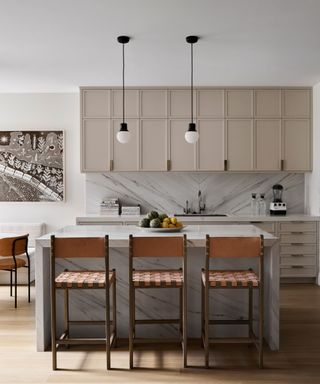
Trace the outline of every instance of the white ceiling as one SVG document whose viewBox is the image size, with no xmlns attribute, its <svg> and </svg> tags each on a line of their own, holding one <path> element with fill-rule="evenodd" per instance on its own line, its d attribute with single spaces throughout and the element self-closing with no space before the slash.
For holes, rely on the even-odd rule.
<svg viewBox="0 0 320 384">
<path fill-rule="evenodd" d="M 0 0 L 0 92 L 73 92 L 81 85 L 121 85 L 121 46 L 115 41 L 119 34 L 127 34 L 133 38 L 126 47 L 127 66 L 126 73 L 127 85 L 189 85 L 189 74 L 190 47 L 185 41 L 185 36 L 197 33 L 201 38 L 194 48 L 195 74 L 195 83 L 199 85 L 312 85 L 320 81 L 320 0 L 22 0 Z"/>
</svg>

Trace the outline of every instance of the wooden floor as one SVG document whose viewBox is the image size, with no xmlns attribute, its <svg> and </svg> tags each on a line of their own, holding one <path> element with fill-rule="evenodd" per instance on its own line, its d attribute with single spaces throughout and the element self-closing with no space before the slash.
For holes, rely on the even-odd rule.
<svg viewBox="0 0 320 384">
<path fill-rule="evenodd" d="M 206 370 L 200 367 L 203 362 L 203 350 L 196 345 L 192 346 L 189 356 L 189 363 L 192 367 L 185 370 L 181 369 L 181 351 L 174 346 L 162 345 L 161 348 L 151 346 L 135 353 L 135 362 L 140 368 L 133 371 L 128 371 L 128 355 L 125 345 L 112 352 L 112 364 L 115 369 L 109 372 L 105 371 L 105 355 L 103 351 L 92 351 L 76 350 L 60 352 L 58 356 L 58 364 L 67 370 L 51 371 L 51 352 L 37 353 L 35 349 L 35 334 L 34 301 L 29 305 L 26 301 L 26 289 L 20 288 L 19 308 L 15 310 L 12 306 L 13 302 L 7 287 L 0 287 L 0 383 L 113 383 L 122 384 L 137 383 L 141 384 L 152 383 L 194 383 L 238 384 L 265 383 L 284 383 L 297 384 L 320 383 L 320 287 L 312 285 L 289 285 L 281 288 L 281 352 L 271 352 L 266 349 L 265 358 L 265 369 L 259 370 L 256 365 L 256 354 L 254 348 L 245 346 L 219 346 L 211 356 L 212 369 Z"/>
</svg>

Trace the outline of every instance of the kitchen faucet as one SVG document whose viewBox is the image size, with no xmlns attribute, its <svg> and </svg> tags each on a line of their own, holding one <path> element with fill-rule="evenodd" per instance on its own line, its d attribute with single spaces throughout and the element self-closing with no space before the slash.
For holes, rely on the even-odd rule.
<svg viewBox="0 0 320 384">
<path fill-rule="evenodd" d="M 198 213 L 200 214 L 205 211 L 205 202 L 204 204 L 202 194 L 200 189 L 198 192 Z"/>
</svg>

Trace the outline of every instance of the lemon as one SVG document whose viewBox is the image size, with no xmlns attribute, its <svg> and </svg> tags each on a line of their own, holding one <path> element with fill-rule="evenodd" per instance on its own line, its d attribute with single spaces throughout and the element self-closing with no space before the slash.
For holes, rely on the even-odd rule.
<svg viewBox="0 0 320 384">
<path fill-rule="evenodd" d="M 165 223 L 169 223 L 168 224 L 170 223 L 170 218 L 166 218 L 162 221 Z"/>
<path fill-rule="evenodd" d="M 176 227 L 182 227 L 183 225 L 181 222 L 177 221 L 176 223 Z"/>
<path fill-rule="evenodd" d="M 171 217 L 173 218 L 170 218 L 171 223 L 174 225 L 177 223 L 177 218 L 175 217 Z"/>
<path fill-rule="evenodd" d="M 169 224 L 168 227 L 171 228 L 175 228 L 175 225 L 173 224 Z"/>
<path fill-rule="evenodd" d="M 161 228 L 169 228 L 169 225 L 167 221 L 163 221 L 161 226 L 163 227 Z"/>
</svg>

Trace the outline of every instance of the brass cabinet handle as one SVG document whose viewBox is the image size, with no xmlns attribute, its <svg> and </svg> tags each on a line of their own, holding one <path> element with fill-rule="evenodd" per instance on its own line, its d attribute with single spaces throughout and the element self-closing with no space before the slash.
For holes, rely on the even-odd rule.
<svg viewBox="0 0 320 384">
<path fill-rule="evenodd" d="M 285 160 L 281 159 L 280 164 L 281 171 L 285 170 L 284 169 L 284 161 Z"/>
<path fill-rule="evenodd" d="M 292 231 L 291 234 L 295 234 L 295 235 L 299 234 L 303 234 L 303 232 L 301 231 L 295 231 L 297 232 Z"/>
<path fill-rule="evenodd" d="M 171 160 L 167 160 L 167 171 L 170 171 L 171 169 Z"/>
<path fill-rule="evenodd" d="M 304 243 L 291 243 L 292 246 L 300 246 L 304 245 Z"/>
<path fill-rule="evenodd" d="M 291 266 L 291 268 L 298 269 L 303 269 L 304 267 L 305 266 L 298 265 L 295 265 Z"/>
<path fill-rule="evenodd" d="M 291 254 L 292 257 L 304 257 L 304 254 Z"/>
<path fill-rule="evenodd" d="M 228 160 L 225 159 L 224 162 L 224 171 L 227 171 L 228 169 Z"/>
<path fill-rule="evenodd" d="M 110 160 L 110 171 L 113 171 L 114 165 L 114 161 L 112 160 Z"/>
</svg>

